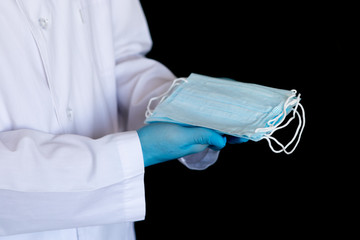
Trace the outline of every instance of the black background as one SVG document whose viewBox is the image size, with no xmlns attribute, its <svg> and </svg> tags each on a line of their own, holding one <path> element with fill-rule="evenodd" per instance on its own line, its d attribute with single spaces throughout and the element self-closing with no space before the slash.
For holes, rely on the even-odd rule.
<svg viewBox="0 0 360 240">
<path fill-rule="evenodd" d="M 306 111 L 306 127 L 297 150 L 291 155 L 273 153 L 265 141 L 225 146 L 216 164 L 203 171 L 191 171 L 175 160 L 147 168 L 145 177 L 147 209 L 146 221 L 136 223 L 137 239 L 204 239 L 219 236 L 219 239 L 267 236 L 292 238 L 296 236 L 321 236 L 325 233 L 334 235 L 339 230 L 331 224 L 338 220 L 336 216 L 340 210 L 334 207 L 335 189 L 339 188 L 342 169 L 337 167 L 337 158 L 334 144 L 334 128 L 329 129 L 337 116 L 333 114 L 334 94 L 341 92 L 351 78 L 348 74 L 352 62 L 348 59 L 354 49 L 350 49 L 351 32 L 348 24 L 351 20 L 342 6 L 307 3 L 269 3 L 234 1 L 199 1 L 193 0 L 171 1 L 142 1 L 154 43 L 153 50 L 146 56 L 160 61 L 180 77 L 186 77 L 192 72 L 215 77 L 227 77 L 246 82 L 251 82 L 284 89 L 297 89 L 302 95 L 302 103 Z M 289 140 L 291 135 L 283 132 L 277 135 L 283 141 Z M 294 131 L 296 124 L 289 126 L 289 134 Z"/>
</svg>

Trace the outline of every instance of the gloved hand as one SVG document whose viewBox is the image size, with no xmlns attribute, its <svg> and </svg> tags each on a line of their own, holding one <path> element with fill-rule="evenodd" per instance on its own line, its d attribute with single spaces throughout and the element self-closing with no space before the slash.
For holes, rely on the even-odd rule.
<svg viewBox="0 0 360 240">
<path fill-rule="evenodd" d="M 191 154 L 197 153 L 202 151 L 209 147 L 215 150 L 219 150 L 226 146 L 226 137 L 224 137 L 212 130 L 199 127 L 187 127 L 176 124 L 168 123 L 153 123 L 143 127 L 137 131 L 140 139 L 144 158 L 145 167 L 166 161 L 182 157 Z"/>
<path fill-rule="evenodd" d="M 228 136 L 227 134 L 226 138 L 227 136 L 227 143 L 232 144 L 237 144 L 244 143 L 249 141 L 249 139 L 238 137 L 232 136 Z"/>
</svg>

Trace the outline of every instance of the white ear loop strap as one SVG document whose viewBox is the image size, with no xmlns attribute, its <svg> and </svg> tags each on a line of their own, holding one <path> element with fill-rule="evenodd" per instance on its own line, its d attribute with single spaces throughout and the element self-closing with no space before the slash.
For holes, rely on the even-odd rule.
<svg viewBox="0 0 360 240">
<path fill-rule="evenodd" d="M 147 104 L 147 109 L 145 113 L 145 116 L 146 118 L 150 117 L 153 113 L 154 109 L 151 109 L 151 104 L 155 101 L 160 99 L 159 103 L 158 104 L 162 103 L 171 93 L 174 89 L 175 87 L 179 85 L 183 82 L 187 82 L 187 79 L 185 78 L 178 78 L 174 80 L 172 84 L 167 91 L 160 95 L 152 98 L 149 101 L 148 106 Z"/>
<path fill-rule="evenodd" d="M 272 131 L 264 136 L 263 139 L 267 139 L 269 146 L 273 152 L 277 153 L 284 152 L 287 154 L 291 154 L 296 148 L 301 138 L 301 136 L 305 126 L 305 111 L 302 105 L 299 103 L 300 99 L 300 93 L 297 98 L 297 102 L 293 111 L 293 115 L 284 125 L 280 126 L 279 125 L 284 121 L 285 117 L 284 115 L 283 119 L 275 126 L 271 126 L 267 128 L 266 129 Z M 295 117 L 298 117 L 299 121 L 299 123 L 295 133 L 293 137 L 287 145 L 285 146 L 279 142 L 276 138 L 272 137 L 272 135 L 274 132 L 287 126 Z M 279 115 L 276 119 L 276 120 L 281 116 L 286 114 L 286 108 L 293 104 L 293 101 L 289 102 L 289 100 L 294 96 L 290 96 L 292 97 L 289 97 L 284 105 L 283 113 Z M 280 150 L 276 150 L 273 148 L 271 140 L 272 140 L 282 148 Z M 289 151 L 287 149 L 296 139 L 297 137 L 297 140 L 293 148 Z M 302 118 L 298 111 L 299 106 L 302 111 Z M 277 122 L 272 120 L 271 119 L 272 123 Z"/>
<path fill-rule="evenodd" d="M 286 146 L 283 146 L 278 140 L 271 136 L 266 136 L 263 138 L 267 140 L 272 151 L 276 153 L 284 152 L 287 154 L 291 154 L 296 148 L 301 138 L 302 133 L 305 126 L 305 112 L 303 107 L 300 103 L 299 106 L 301 108 L 302 112 L 302 119 L 301 117 L 299 113 L 300 112 L 296 112 L 296 116 L 297 115 L 299 120 L 299 124 L 293 138 L 292 139 Z M 272 140 L 280 146 L 282 148 L 279 150 L 275 150 L 272 145 L 271 143 L 271 139 Z M 297 140 L 293 148 L 289 151 L 287 149 L 295 140 L 297 137 Z"/>
</svg>

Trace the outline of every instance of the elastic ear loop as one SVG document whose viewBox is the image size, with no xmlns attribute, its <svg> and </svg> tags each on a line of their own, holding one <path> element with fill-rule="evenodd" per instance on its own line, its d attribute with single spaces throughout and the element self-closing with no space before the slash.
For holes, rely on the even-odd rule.
<svg viewBox="0 0 360 240">
<path fill-rule="evenodd" d="M 151 109 L 151 104 L 155 101 L 160 99 L 160 100 L 158 104 L 162 103 L 165 99 L 169 96 L 176 86 L 181 85 L 182 82 L 187 82 L 187 79 L 185 78 L 178 78 L 174 80 L 172 84 L 167 91 L 160 95 L 156 97 L 151 98 L 149 101 L 148 106 L 147 104 L 147 109 L 145 113 L 145 117 L 147 118 L 151 116 L 152 115 L 155 108 L 153 109 Z"/>
<path fill-rule="evenodd" d="M 301 138 L 301 136 L 305 126 L 305 111 L 302 105 L 299 103 L 300 99 L 300 94 L 299 94 L 295 108 L 293 111 L 293 116 L 288 120 L 286 124 L 279 126 L 283 121 L 284 121 L 285 117 L 281 120 L 277 126 L 278 127 L 274 126 L 272 132 L 264 136 L 263 139 L 267 139 L 269 146 L 273 152 L 278 153 L 284 152 L 287 154 L 291 154 L 296 148 Z M 275 138 L 271 136 L 274 132 L 287 126 L 296 116 L 297 116 L 299 120 L 299 124 L 295 133 L 293 137 L 289 143 L 285 146 L 282 144 Z M 275 150 L 272 145 L 271 140 L 278 144 L 281 148 L 280 150 Z M 283 113 L 285 114 L 286 108 L 292 103 L 288 103 L 288 100 L 292 97 L 290 97 L 284 105 Z M 291 150 L 292 151 L 287 151 L 287 148 L 294 142 L 297 137 L 297 140 L 294 146 Z M 301 116 L 297 110 L 298 107 L 300 107 L 302 111 L 302 119 Z"/>
</svg>

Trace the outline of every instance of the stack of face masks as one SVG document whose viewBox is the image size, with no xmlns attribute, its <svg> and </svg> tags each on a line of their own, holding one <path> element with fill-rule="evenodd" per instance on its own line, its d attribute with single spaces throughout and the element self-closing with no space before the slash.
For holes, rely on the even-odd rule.
<svg viewBox="0 0 360 240">
<path fill-rule="evenodd" d="M 265 139 L 269 142 L 269 147 L 276 153 L 283 152 L 290 154 L 294 151 L 300 140 L 305 124 L 305 111 L 300 103 L 300 93 L 298 97 L 295 90 L 288 91 L 254 84 L 214 78 L 196 74 L 192 74 L 187 78 L 180 78 L 175 80 L 169 90 L 163 94 L 150 100 L 146 113 L 146 123 L 159 122 L 170 122 L 184 125 L 197 126 L 213 129 L 223 134 L 230 135 L 255 141 Z M 290 142 L 284 145 L 272 136 L 274 132 L 287 126 L 297 116 L 299 123 L 294 135 Z M 151 106 L 153 102 L 160 100 L 156 108 L 152 110 Z M 280 147 L 279 151 L 274 149 L 271 142 L 275 142 Z M 294 142 L 295 144 L 291 150 L 287 150 Z M 301 116 L 299 112 L 299 107 L 303 111 Z M 286 122 L 285 119 L 288 114 L 290 116 Z"/>
</svg>

